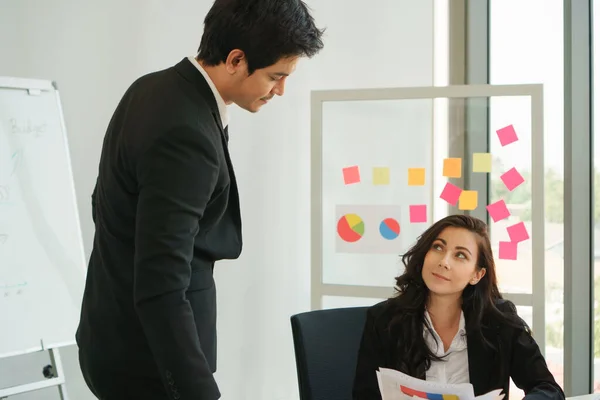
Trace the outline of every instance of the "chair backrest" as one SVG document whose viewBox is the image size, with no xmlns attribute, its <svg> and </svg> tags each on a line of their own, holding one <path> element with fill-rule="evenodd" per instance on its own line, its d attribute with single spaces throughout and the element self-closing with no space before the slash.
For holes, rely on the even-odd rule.
<svg viewBox="0 0 600 400">
<path fill-rule="evenodd" d="M 368 307 L 345 308 L 311 311 L 292 316 L 291 321 L 295 353 L 300 396 L 300 400 L 352 400 L 352 390 L 356 367 L 357 357 Z"/>
</svg>

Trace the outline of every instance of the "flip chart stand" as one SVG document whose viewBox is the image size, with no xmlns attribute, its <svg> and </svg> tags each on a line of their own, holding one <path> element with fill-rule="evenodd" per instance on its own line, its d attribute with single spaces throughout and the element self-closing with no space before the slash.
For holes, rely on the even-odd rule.
<svg viewBox="0 0 600 400">
<path fill-rule="evenodd" d="M 10 396 L 25 393 L 56 386 L 58 387 L 61 400 L 68 400 L 64 372 L 58 348 L 48 349 L 50 357 L 51 364 L 44 367 L 42 371 L 43 374 L 46 378 L 46 380 L 5 388 L 0 388 L 0 400 L 6 400 Z"/>
</svg>

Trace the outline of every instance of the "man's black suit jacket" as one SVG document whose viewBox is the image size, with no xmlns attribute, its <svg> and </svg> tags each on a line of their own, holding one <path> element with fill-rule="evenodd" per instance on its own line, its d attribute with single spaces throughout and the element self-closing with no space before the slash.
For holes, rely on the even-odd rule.
<svg viewBox="0 0 600 400">
<path fill-rule="evenodd" d="M 127 90 L 109 124 L 103 145 L 97 182 L 92 197 L 93 217 L 96 229 L 77 336 L 78 345 L 88 360 L 110 371 L 162 380 L 169 398 L 194 399 L 217 399 L 220 395 L 212 373 L 216 370 L 216 306 L 213 269 L 215 260 L 238 258 L 242 248 L 241 225 L 237 187 L 227 147 L 227 128 L 223 129 L 216 100 L 204 77 L 187 58 L 173 67 L 141 77 Z"/>
<path fill-rule="evenodd" d="M 470 378 L 476 396 L 484 394 L 496 389 L 503 389 L 504 400 L 509 400 L 509 381 L 511 377 L 517 387 L 524 390 L 526 400 L 565 400 L 564 393 L 551 374 L 535 340 L 525 328 L 516 328 L 498 322 L 490 321 L 482 330 L 482 334 L 488 342 L 492 343 L 497 350 L 487 347 L 477 334 L 467 335 L 468 366 Z M 358 357 L 353 393 L 353 400 L 381 400 L 375 371 L 380 367 L 396 369 L 397 361 L 396 338 L 391 335 L 388 326 L 394 314 L 388 306 L 388 300 L 374 305 L 368 311 Z M 496 307 L 502 312 L 517 314 L 514 304 L 505 300 L 499 300 Z M 420 376 L 421 380 L 426 376 Z"/>
</svg>

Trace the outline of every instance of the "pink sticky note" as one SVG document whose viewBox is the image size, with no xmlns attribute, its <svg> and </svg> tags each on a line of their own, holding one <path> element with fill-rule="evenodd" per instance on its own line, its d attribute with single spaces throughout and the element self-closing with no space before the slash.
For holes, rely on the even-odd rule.
<svg viewBox="0 0 600 400">
<path fill-rule="evenodd" d="M 517 250 L 518 244 L 515 242 L 508 242 L 500 241 L 499 244 L 499 257 L 500 259 L 509 260 L 516 260 L 517 258 Z"/>
<path fill-rule="evenodd" d="M 526 227 L 524 223 L 525 222 L 521 222 L 508 227 L 507 226 L 507 231 L 509 235 L 511 242 L 520 242 L 529 239 L 529 235 Z"/>
<path fill-rule="evenodd" d="M 409 207 L 410 221 L 412 223 L 422 223 L 427 222 L 427 206 L 425 205 L 410 205 Z"/>
<path fill-rule="evenodd" d="M 502 146 L 505 146 L 518 140 L 518 138 L 514 128 L 513 125 L 509 125 L 496 131 L 498 137 Z"/>
<path fill-rule="evenodd" d="M 495 223 L 510 216 L 510 212 L 509 211 L 504 200 L 500 200 L 491 204 L 486 207 L 489 214 Z"/>
<path fill-rule="evenodd" d="M 462 192 L 462 189 L 448 182 L 444 188 L 440 196 L 440 198 L 444 200 L 450 204 L 454 206 L 456 205 L 459 199 Z"/>
<path fill-rule="evenodd" d="M 514 167 L 509 170 L 503 174 L 500 177 L 509 191 L 513 191 L 517 187 L 524 182 L 524 179 L 520 173 Z"/>
<path fill-rule="evenodd" d="M 343 172 L 344 182 L 347 185 L 351 184 L 358 183 L 360 182 L 360 178 L 359 167 L 357 166 L 353 166 L 349 167 L 343 168 Z"/>
</svg>

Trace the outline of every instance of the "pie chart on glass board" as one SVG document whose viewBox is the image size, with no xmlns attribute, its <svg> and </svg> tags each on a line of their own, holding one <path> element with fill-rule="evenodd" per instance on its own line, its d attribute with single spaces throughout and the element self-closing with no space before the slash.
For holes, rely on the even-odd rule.
<svg viewBox="0 0 600 400">
<path fill-rule="evenodd" d="M 350 242 L 355 242 L 361 239 L 364 234 L 364 223 L 362 219 L 358 215 L 354 214 L 347 214 L 338 219 L 337 230 L 338 234 L 343 241 Z"/>
<path fill-rule="evenodd" d="M 397 220 L 392 218 L 385 218 L 380 224 L 380 233 L 382 237 L 388 240 L 392 240 L 398 237 L 400 233 L 400 226 Z"/>
</svg>

